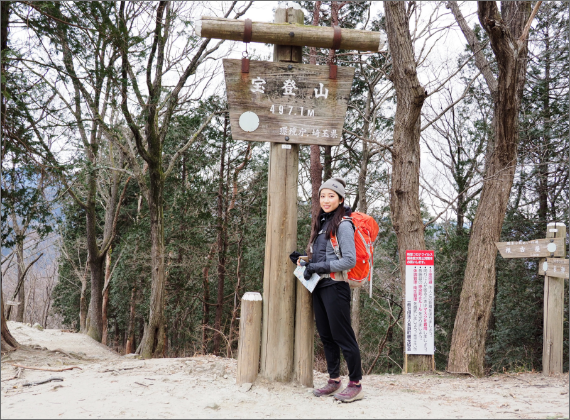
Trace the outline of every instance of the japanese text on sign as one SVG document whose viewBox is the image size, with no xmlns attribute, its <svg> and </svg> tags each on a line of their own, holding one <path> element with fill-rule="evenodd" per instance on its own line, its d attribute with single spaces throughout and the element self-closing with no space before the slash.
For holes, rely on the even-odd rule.
<svg viewBox="0 0 570 420">
<path fill-rule="evenodd" d="M 237 140 L 283 142 L 303 144 L 336 145 L 340 143 L 355 68 L 344 66 L 338 66 L 336 79 L 330 79 L 328 67 L 311 65 L 273 62 L 250 61 L 248 74 L 241 72 L 241 60 L 223 59 L 232 134 Z M 240 119 L 245 114 L 255 114 L 255 123 L 241 127 Z"/>
<path fill-rule="evenodd" d="M 434 251 L 413 250 L 406 252 L 406 266 L 405 309 L 406 313 L 405 324 L 405 350 L 407 354 L 434 354 Z"/>
</svg>

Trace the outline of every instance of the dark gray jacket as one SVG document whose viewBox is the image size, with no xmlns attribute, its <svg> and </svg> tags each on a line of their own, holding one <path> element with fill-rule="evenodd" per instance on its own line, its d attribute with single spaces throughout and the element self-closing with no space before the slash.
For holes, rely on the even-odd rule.
<svg viewBox="0 0 570 420">
<path fill-rule="evenodd" d="M 326 262 L 329 266 L 328 273 L 336 273 L 351 270 L 356 264 L 356 255 L 354 237 L 354 225 L 349 221 L 344 221 L 340 223 L 337 234 L 337 238 L 341 254 L 340 260 L 335 253 L 330 240 L 326 238 L 326 232 L 329 227 L 330 221 L 332 218 L 332 214 L 326 214 L 322 216 L 325 220 L 320 233 L 313 244 L 311 263 L 319 263 Z M 334 283 L 334 280 L 328 278 L 320 281 L 317 287 L 324 287 Z M 352 213 L 351 209 L 345 205 L 345 216 L 349 217 Z M 336 276 L 336 280 L 342 281 L 341 276 Z"/>
</svg>

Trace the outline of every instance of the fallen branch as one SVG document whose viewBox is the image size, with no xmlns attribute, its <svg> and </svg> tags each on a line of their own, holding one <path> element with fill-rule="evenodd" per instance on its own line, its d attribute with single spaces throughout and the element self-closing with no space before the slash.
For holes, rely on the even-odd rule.
<svg viewBox="0 0 570 420">
<path fill-rule="evenodd" d="M 32 382 L 28 382 L 24 384 L 23 383 L 23 387 L 27 387 L 39 385 L 47 383 L 54 381 L 62 381 L 65 379 L 58 377 L 53 377 L 42 381 Z"/>
<path fill-rule="evenodd" d="M 152 384 L 147 385 L 139 382 L 133 382 L 136 384 L 146 387 L 150 386 L 148 385 L 154 385 Z"/>
<path fill-rule="evenodd" d="M 18 379 L 20 376 L 23 370 L 22 368 L 18 368 L 16 373 L 13 377 L 2 380 L 1 382 L 9 381 L 11 380 Z"/>
<path fill-rule="evenodd" d="M 142 366 L 136 366 L 132 367 L 127 367 L 115 369 L 108 369 L 101 372 L 102 373 L 114 372 L 127 370 L 131 370 L 135 369 L 142 368 Z"/>
<path fill-rule="evenodd" d="M 16 364 L 12 364 L 12 366 L 24 369 L 35 370 L 45 371 L 56 372 L 61 372 L 69 370 L 76 369 L 76 368 L 81 370 L 83 369 L 77 366 L 73 366 L 59 369 L 52 369 L 44 368 L 32 367 Z"/>
</svg>

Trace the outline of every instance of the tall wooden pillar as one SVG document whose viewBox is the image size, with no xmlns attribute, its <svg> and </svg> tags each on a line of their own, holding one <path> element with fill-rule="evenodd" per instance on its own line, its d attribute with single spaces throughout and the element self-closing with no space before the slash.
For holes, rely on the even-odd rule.
<svg viewBox="0 0 570 420">
<path fill-rule="evenodd" d="M 261 375 L 270 380 L 288 382 L 293 378 L 294 354 L 296 289 L 297 282 L 293 274 L 294 267 L 287 256 L 297 248 L 297 201 L 299 145 L 294 144 L 270 143 L 270 148 L 265 257 L 263 292 L 263 314 L 261 360 Z M 302 47 L 276 45 L 274 49 L 274 61 L 300 63 L 302 56 Z M 303 11 L 291 8 L 286 9 L 277 9 L 275 13 L 275 23 L 296 23 L 303 24 Z"/>
<path fill-rule="evenodd" d="M 544 293 L 544 315 L 543 348 L 543 374 L 549 376 L 549 375 L 563 372 L 563 329 L 564 307 L 564 278 L 545 276 Z M 566 228 L 564 224 L 560 223 L 548 223 L 546 238 L 566 237 Z"/>
</svg>

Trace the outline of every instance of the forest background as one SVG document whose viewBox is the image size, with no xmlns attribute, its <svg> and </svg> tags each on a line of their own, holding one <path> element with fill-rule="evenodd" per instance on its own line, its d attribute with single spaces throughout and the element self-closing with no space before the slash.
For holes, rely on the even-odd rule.
<svg viewBox="0 0 570 420">
<path fill-rule="evenodd" d="M 268 145 L 232 140 L 226 105 L 220 58 L 241 56 L 243 44 L 200 39 L 195 32 L 195 23 L 203 14 L 272 22 L 273 12 L 255 2 L 2 2 L 2 290 L 4 315 L 10 319 L 83 332 L 123 354 L 136 352 L 169 358 L 206 354 L 236 357 L 241 295 L 248 290 L 262 292 L 268 161 Z M 487 32 L 480 26 L 475 3 L 435 2 L 405 2 L 418 79 L 427 92 L 420 119 L 421 172 L 419 193 L 426 248 L 435 250 L 436 368 L 446 368 L 467 264 L 468 248 L 486 174 L 486 163 L 493 150 L 493 97 L 476 62 L 482 52 L 493 74 L 499 71 Z M 354 293 L 352 319 L 362 351 L 364 372 L 401 372 L 403 363 L 402 296 L 397 237 L 393 227 L 390 200 L 396 99 L 391 52 L 361 53 L 305 48 L 303 61 L 326 65 L 334 55 L 338 64 L 357 68 L 342 139 L 339 147 L 301 147 L 298 204 L 298 250 L 304 249 L 308 241 L 314 181 L 340 175 L 347 180 L 348 200 L 353 209 L 373 215 L 381 227 L 376 249 L 373 297 Z M 501 232 L 502 242 L 544 238 L 548 221 L 568 223 L 569 79 L 568 5 L 563 2 L 543 2 L 534 20 L 528 37 L 528 61 L 518 123 L 518 151 L 513 182 Z M 497 256 L 492 308 L 485 339 L 485 372 L 542 369 L 543 283 L 536 259 L 504 260 Z M 384 7 L 374 2 L 295 2 L 294 7 L 304 9 L 306 24 L 386 31 Z M 479 47 L 473 49 L 465 39 L 453 6 L 460 8 Z M 568 371 L 568 287 L 566 282 L 564 311 L 564 371 Z M 315 339 L 315 368 L 325 370 L 324 353 L 319 338 Z M 266 48 L 249 45 L 251 59 L 271 60 Z"/>
</svg>

